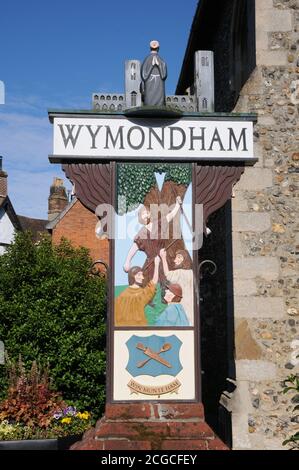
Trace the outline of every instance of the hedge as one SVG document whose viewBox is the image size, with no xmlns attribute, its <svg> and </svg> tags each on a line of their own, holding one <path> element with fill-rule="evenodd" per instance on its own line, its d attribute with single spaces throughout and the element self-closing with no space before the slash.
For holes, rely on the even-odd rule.
<svg viewBox="0 0 299 470">
<path fill-rule="evenodd" d="M 34 243 L 30 232 L 17 234 L 14 242 L 0 258 L 0 336 L 10 357 L 15 359 L 21 354 L 24 361 L 29 367 L 34 359 L 41 364 L 49 364 L 54 387 L 63 394 L 64 399 L 75 405 L 80 409 L 89 410 L 97 417 L 101 414 L 105 400 L 105 345 L 106 285 L 105 280 L 89 274 L 91 260 L 85 248 L 74 249 L 67 240 L 62 240 L 58 246 L 53 247 L 50 239 L 46 237 L 38 244 Z M 6 384 L 5 367 L 0 366 L 0 395 L 5 396 Z"/>
</svg>

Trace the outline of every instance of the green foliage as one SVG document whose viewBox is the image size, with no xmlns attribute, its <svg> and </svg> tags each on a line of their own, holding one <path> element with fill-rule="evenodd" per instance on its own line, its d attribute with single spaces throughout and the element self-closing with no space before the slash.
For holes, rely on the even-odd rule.
<svg viewBox="0 0 299 470">
<path fill-rule="evenodd" d="M 298 403 L 299 395 L 299 376 L 297 375 L 291 375 L 284 381 L 283 386 L 283 394 L 287 393 L 291 391 L 297 392 L 295 396 L 292 398 L 292 402 Z M 297 432 L 291 436 L 282 443 L 282 445 L 286 445 L 288 444 L 292 445 L 292 449 L 298 449 L 299 447 L 299 432 Z M 294 411 L 295 411 L 299 410 L 299 405 L 296 405 L 293 410 Z"/>
<path fill-rule="evenodd" d="M 58 247 L 52 247 L 50 239 L 46 238 L 36 245 L 29 233 L 16 235 L 15 242 L 0 259 L 0 336 L 11 358 L 17 358 L 21 353 L 26 366 L 36 360 L 41 364 L 49 364 L 55 388 L 61 392 L 64 398 L 81 409 L 92 411 L 95 417 L 101 414 L 105 398 L 105 333 L 106 285 L 103 279 L 88 274 L 91 261 L 85 248 L 75 249 L 64 239 Z M 3 396 L 6 390 L 5 371 L 1 366 L 0 373 L 0 392 Z"/>
<path fill-rule="evenodd" d="M 5 441 L 16 440 L 37 439 L 41 439 L 56 438 L 57 436 L 51 429 L 47 428 L 42 428 L 26 426 L 20 423 L 12 423 L 7 420 L 3 420 L 5 421 L 0 422 L 0 440 Z"/>
<path fill-rule="evenodd" d="M 7 420 L 4 420 L 0 422 L 0 440 L 11 440 L 26 439 L 29 433 L 28 434 L 27 428 L 27 426 L 25 430 L 25 427 L 18 423 L 12 424 Z M 23 436 L 25 435 L 26 437 Z"/>
<path fill-rule="evenodd" d="M 160 164 L 156 163 L 142 164 L 120 164 L 117 166 L 118 172 L 117 176 L 118 198 L 118 212 L 121 216 L 129 209 L 130 211 L 134 209 L 144 202 L 144 199 L 152 187 L 156 186 L 156 181 L 154 173 L 166 173 L 165 177 L 165 181 L 172 181 L 179 185 L 181 184 L 187 186 L 190 184 L 192 178 L 191 165 L 189 164 Z"/>
</svg>

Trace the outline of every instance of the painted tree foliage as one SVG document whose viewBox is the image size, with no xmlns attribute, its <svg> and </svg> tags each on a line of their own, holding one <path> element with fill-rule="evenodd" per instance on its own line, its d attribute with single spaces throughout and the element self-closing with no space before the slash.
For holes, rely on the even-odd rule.
<svg viewBox="0 0 299 470">
<path fill-rule="evenodd" d="M 151 163 L 126 163 L 117 165 L 117 192 L 118 198 L 117 211 L 120 216 L 135 209 L 142 204 L 148 207 L 155 205 L 173 208 L 179 195 L 182 201 L 184 201 L 185 194 L 192 180 L 192 165 L 188 163 L 187 164 Z M 174 261 L 177 250 L 182 250 L 186 249 L 185 242 L 181 236 L 174 235 L 174 227 L 180 227 L 180 231 L 175 233 L 182 233 L 181 226 L 183 209 L 181 209 L 169 224 L 169 241 L 166 245 L 167 255 L 170 269 L 174 268 Z M 163 186 L 159 188 L 155 174 L 164 175 Z M 192 229 L 192 221 L 190 220 L 190 229 Z"/>
<path fill-rule="evenodd" d="M 141 164 L 118 164 L 117 177 L 117 190 L 118 198 L 117 211 L 120 216 L 135 209 L 142 204 L 148 207 L 152 205 L 165 205 L 170 208 L 174 206 L 178 196 L 184 201 L 185 194 L 192 180 L 192 164 L 177 164 L 157 163 Z M 174 224 L 181 224 L 181 219 L 182 213 L 181 210 L 169 225 L 169 248 L 167 252 L 170 268 L 172 269 L 176 251 L 182 249 L 186 249 L 183 238 L 177 239 L 173 236 L 173 230 Z M 155 172 L 160 175 L 164 174 L 164 181 L 161 189 L 158 187 Z M 192 221 L 190 220 L 190 224 L 192 227 Z"/>
<path fill-rule="evenodd" d="M 137 208 L 140 204 L 155 203 L 175 203 L 176 196 L 180 195 L 182 199 L 192 179 L 191 164 L 160 164 L 156 163 L 142 164 L 126 164 L 118 164 L 118 171 L 117 180 L 119 201 L 118 208 L 118 212 L 121 216 L 126 212 Z M 154 173 L 165 174 L 164 184 L 160 193 Z M 174 190 L 169 190 L 170 182 Z M 126 199 L 126 204 L 123 203 Z"/>
</svg>

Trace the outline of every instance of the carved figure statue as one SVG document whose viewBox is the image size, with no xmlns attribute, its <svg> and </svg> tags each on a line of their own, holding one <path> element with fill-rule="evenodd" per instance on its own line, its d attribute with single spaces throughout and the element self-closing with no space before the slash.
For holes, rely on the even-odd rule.
<svg viewBox="0 0 299 470">
<path fill-rule="evenodd" d="M 159 48 L 159 42 L 153 39 L 150 44 L 151 53 L 145 59 L 141 67 L 141 91 L 144 105 L 153 106 L 161 106 L 165 105 L 165 81 L 167 77 L 167 68 L 166 64 L 158 54 Z"/>
</svg>

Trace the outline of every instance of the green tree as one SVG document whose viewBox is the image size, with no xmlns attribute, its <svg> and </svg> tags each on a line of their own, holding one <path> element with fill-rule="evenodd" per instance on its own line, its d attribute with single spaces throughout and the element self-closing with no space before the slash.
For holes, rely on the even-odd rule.
<svg viewBox="0 0 299 470">
<path fill-rule="evenodd" d="M 53 247 L 49 238 L 44 238 L 38 245 L 33 242 L 31 233 L 18 233 L 14 242 L 0 259 L 0 338 L 4 343 L 10 357 L 15 359 L 21 354 L 25 364 L 30 365 L 34 359 L 41 364 L 49 363 L 50 372 L 55 388 L 63 394 L 64 399 L 68 400 L 81 409 L 87 409 L 97 416 L 101 414 L 105 398 L 105 340 L 106 284 L 104 280 L 89 274 L 91 260 L 85 248 L 74 249 L 68 241 L 64 240 L 57 246 Z M 4 396 L 6 388 L 5 367 L 0 366 L 0 393 Z"/>
</svg>

